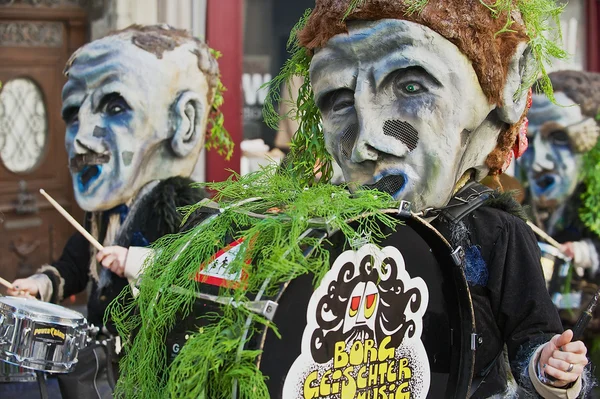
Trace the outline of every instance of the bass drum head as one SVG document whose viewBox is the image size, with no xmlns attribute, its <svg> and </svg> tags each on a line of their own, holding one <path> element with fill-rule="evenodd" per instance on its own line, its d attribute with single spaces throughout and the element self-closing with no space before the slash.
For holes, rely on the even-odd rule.
<svg viewBox="0 0 600 399">
<path fill-rule="evenodd" d="M 468 397 L 475 356 L 470 343 L 474 329 L 473 312 L 468 287 L 461 268 L 453 262 L 449 245 L 433 227 L 419 219 L 409 218 L 396 231 L 380 226 L 389 236 L 378 245 L 354 245 L 355 252 L 340 232 L 327 237 L 331 268 L 315 289 L 312 275 L 304 275 L 291 281 L 281 293 L 274 321 L 281 336 L 277 337 L 271 329 L 267 331 L 259 366 L 266 378 L 272 398 L 419 398 Z"/>
</svg>

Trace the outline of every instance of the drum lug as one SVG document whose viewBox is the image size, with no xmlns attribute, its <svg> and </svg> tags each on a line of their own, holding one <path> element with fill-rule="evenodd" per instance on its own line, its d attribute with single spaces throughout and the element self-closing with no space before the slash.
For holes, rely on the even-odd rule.
<svg viewBox="0 0 600 399">
<path fill-rule="evenodd" d="M 473 333 L 471 335 L 471 350 L 474 351 L 476 350 L 480 341 L 480 339 L 478 339 L 478 334 L 474 333 Z"/>
<path fill-rule="evenodd" d="M 398 212 L 399 216 L 404 217 L 410 217 L 411 215 L 411 205 L 410 201 L 402 200 L 399 205 Z"/>
<path fill-rule="evenodd" d="M 464 249 L 460 246 L 458 246 L 451 254 L 451 256 L 454 262 L 457 266 L 461 266 L 463 263 L 465 257 L 465 253 Z"/>
</svg>

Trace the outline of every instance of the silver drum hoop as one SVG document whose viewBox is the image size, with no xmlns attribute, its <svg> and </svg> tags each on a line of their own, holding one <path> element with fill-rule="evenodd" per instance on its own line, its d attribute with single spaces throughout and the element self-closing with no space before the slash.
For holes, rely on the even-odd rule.
<svg viewBox="0 0 600 399">
<path fill-rule="evenodd" d="M 86 343 L 88 327 L 86 318 L 79 313 L 61 306 L 24 298 L 10 297 L 0 297 L 0 359 L 11 364 L 29 369 L 54 373 L 66 373 L 71 371 L 77 362 L 78 351 L 84 347 Z"/>
</svg>

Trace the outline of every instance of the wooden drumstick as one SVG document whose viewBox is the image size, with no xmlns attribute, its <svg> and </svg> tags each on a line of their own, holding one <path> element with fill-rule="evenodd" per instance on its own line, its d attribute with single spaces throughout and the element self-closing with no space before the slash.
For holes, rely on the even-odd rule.
<svg viewBox="0 0 600 399">
<path fill-rule="evenodd" d="M 0 284 L 4 286 L 9 289 L 14 290 L 15 290 L 13 284 L 6 280 L 1 277 L 0 278 Z"/>
<path fill-rule="evenodd" d="M 6 280 L 1 277 L 0 278 L 0 285 L 2 285 L 11 290 L 16 291 L 18 295 L 22 295 L 24 294 L 27 298 L 31 298 L 36 299 L 32 295 L 25 291 L 21 290 L 17 290 L 13 284 Z"/>
<path fill-rule="evenodd" d="M 78 222 L 59 204 L 48 194 L 42 189 L 38 190 L 58 211 L 64 217 L 98 250 L 101 251 L 104 247 L 82 226 Z"/>
<path fill-rule="evenodd" d="M 532 230 L 551 245 L 562 252 L 562 247 L 560 243 L 559 243 L 541 229 L 531 222 L 532 221 L 527 221 L 527 223 Z"/>
</svg>

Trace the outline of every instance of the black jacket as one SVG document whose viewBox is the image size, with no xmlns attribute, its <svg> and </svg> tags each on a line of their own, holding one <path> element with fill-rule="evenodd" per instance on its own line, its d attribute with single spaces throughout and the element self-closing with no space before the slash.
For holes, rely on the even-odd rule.
<svg viewBox="0 0 600 399">
<path fill-rule="evenodd" d="M 193 180 L 180 177 L 173 177 L 161 182 L 149 193 L 141 199 L 134 215 L 128 215 L 132 222 L 127 224 L 127 228 L 122 228 L 115 240 L 115 244 L 125 247 L 146 245 L 153 242 L 162 236 L 180 231 L 182 216 L 176 209 L 180 207 L 197 203 L 208 195 L 201 189 L 192 187 Z M 85 290 L 90 279 L 90 243 L 79 233 L 75 233 L 70 237 L 59 259 L 51 264 L 61 276 L 49 270 L 43 271 L 52 280 L 53 290 L 51 302 L 58 302 L 64 298 Z M 103 326 L 103 319 L 107 306 L 121 291 L 128 283 L 127 279 L 110 273 L 110 283 L 100 289 L 97 282 L 92 279 L 92 291 L 88 301 L 88 322 L 98 326 Z M 99 241 L 103 241 L 106 230 L 106 226 L 101 225 Z M 64 280 L 63 298 L 59 298 L 61 278 Z M 112 330 L 112 322 L 107 327 Z M 89 222 L 89 214 L 85 219 Z"/>
</svg>

